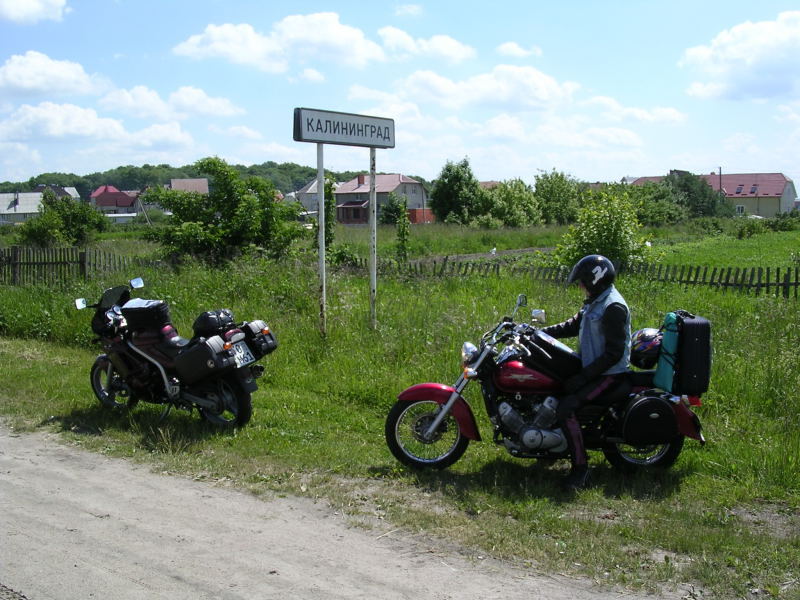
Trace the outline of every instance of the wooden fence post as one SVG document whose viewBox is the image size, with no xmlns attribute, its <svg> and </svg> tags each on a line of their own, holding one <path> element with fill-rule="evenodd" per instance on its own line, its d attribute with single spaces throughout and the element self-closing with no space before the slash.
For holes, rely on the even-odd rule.
<svg viewBox="0 0 800 600">
<path fill-rule="evenodd" d="M 20 246 L 13 246 L 11 249 L 11 273 L 12 285 L 19 285 L 20 277 Z"/>
</svg>

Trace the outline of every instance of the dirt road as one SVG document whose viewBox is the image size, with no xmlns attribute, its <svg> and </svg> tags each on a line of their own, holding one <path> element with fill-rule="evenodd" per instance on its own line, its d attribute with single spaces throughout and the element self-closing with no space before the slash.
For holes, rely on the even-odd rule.
<svg viewBox="0 0 800 600">
<path fill-rule="evenodd" d="M 547 599 L 639 598 L 592 587 L 589 582 L 538 574 L 491 560 L 470 560 L 440 543 L 404 535 L 387 524 L 372 530 L 348 526 L 348 519 L 323 504 L 292 497 L 263 500 L 243 492 L 152 472 L 143 467 L 62 444 L 50 433 L 17 434 L 0 425 L 0 598 L 57 599 L 247 599 L 290 598 L 311 599 L 362 598 L 401 599 Z"/>
</svg>

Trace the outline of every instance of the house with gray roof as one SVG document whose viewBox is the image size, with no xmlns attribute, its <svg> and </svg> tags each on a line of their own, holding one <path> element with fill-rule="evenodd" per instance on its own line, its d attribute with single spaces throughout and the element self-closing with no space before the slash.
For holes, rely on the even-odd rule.
<svg viewBox="0 0 800 600">
<path fill-rule="evenodd" d="M 13 192 L 9 193 L 0 193 L 0 223 L 6 224 L 11 223 L 21 223 L 31 218 L 38 216 L 42 198 L 42 192 Z"/>
<path fill-rule="evenodd" d="M 388 203 L 390 193 L 394 193 L 400 201 L 406 201 L 410 215 L 417 215 L 419 211 L 429 211 L 429 203 L 426 190 L 420 182 L 404 175 L 396 174 L 377 174 L 375 180 L 377 209 L 380 215 L 381 207 Z M 346 224 L 368 223 L 368 212 L 371 176 L 362 174 L 351 180 L 340 185 L 336 190 L 334 194 L 337 212 L 337 221 Z M 416 220 L 414 216 L 412 223 Z"/>
</svg>

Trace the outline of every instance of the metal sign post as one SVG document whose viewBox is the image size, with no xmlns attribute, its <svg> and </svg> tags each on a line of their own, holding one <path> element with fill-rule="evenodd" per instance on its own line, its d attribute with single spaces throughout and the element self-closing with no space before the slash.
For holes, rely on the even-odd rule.
<svg viewBox="0 0 800 600">
<path fill-rule="evenodd" d="M 373 329 L 377 327 L 376 299 L 377 295 L 377 208 L 375 148 L 394 148 L 395 142 L 394 121 L 390 119 L 354 114 L 303 108 L 294 108 L 294 141 L 317 143 L 317 190 L 318 198 L 320 301 L 320 327 L 322 334 L 326 336 L 326 289 L 324 215 L 325 200 L 324 191 L 323 144 L 330 144 L 370 147 L 370 190 L 369 194 L 370 258 L 370 322 Z"/>
</svg>

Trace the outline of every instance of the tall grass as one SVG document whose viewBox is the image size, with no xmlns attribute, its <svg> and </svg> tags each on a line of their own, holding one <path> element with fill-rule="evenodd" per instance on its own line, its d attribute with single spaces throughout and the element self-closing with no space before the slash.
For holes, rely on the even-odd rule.
<svg viewBox="0 0 800 600">
<path fill-rule="evenodd" d="M 618 284 L 632 308 L 633 327 L 658 326 L 666 312 L 681 307 L 709 318 L 713 324 L 714 354 L 712 387 L 699 411 L 709 443 L 704 447 L 689 440 L 675 468 L 662 476 L 621 478 L 594 455 L 596 486 L 573 499 L 558 492 L 560 469 L 513 460 L 489 441 L 471 445 L 465 457 L 445 473 L 414 474 L 403 470 L 390 456 L 383 440 L 383 419 L 399 391 L 418 381 L 452 382 L 458 374 L 460 343 L 475 339 L 510 309 L 518 292 L 527 293 L 530 307 L 545 307 L 552 322 L 573 315 L 581 302 L 578 291 L 521 277 L 381 279 L 378 286 L 378 329 L 369 328 L 368 281 L 354 273 L 331 271 L 327 338 L 318 333 L 317 279 L 314 270 L 302 264 L 243 261 L 223 270 L 188 265 L 175 272 L 152 270 L 124 275 L 145 277 L 143 296 L 168 299 L 178 330 L 186 336 L 197 313 L 212 308 L 231 307 L 238 319 L 264 318 L 276 332 L 280 347 L 262 362 L 267 370 L 254 397 L 255 411 L 251 424 L 231 436 L 211 431 L 191 416 L 175 412 L 164 424 L 157 424 L 158 408 L 140 407 L 127 416 L 106 413 L 91 396 L 86 375 L 92 360 L 88 311 L 76 312 L 71 299 L 83 295 L 94 301 L 104 286 L 118 284 L 123 276 L 74 285 L 67 291 L 38 288 L 3 288 L 0 302 L 0 356 L 5 372 L 0 381 L 0 411 L 19 425 L 58 424 L 85 445 L 131 456 L 145 455 L 201 477 L 229 477 L 257 491 L 278 489 L 323 496 L 355 513 L 378 504 L 381 513 L 399 525 L 453 537 L 482 553 L 534 562 L 546 568 L 581 572 L 599 580 L 651 589 L 690 583 L 719 596 L 746 596 L 752 588 L 777 597 L 796 594 L 800 546 L 797 530 L 800 487 L 800 375 L 794 353 L 800 342 L 797 302 L 659 284 L 624 276 Z M 467 393 L 485 438 L 491 436 L 477 387 Z M 342 478 L 375 482 L 371 493 L 363 483 L 343 488 Z M 767 525 L 754 527 L 740 515 L 754 513 Z"/>
<path fill-rule="evenodd" d="M 411 226 L 410 249 L 409 258 L 466 254 L 488 254 L 494 247 L 497 251 L 527 248 L 550 248 L 554 246 L 567 228 L 558 226 L 540 226 L 525 228 L 481 229 L 440 224 L 417 224 Z M 360 257 L 367 257 L 369 250 L 369 230 L 367 226 L 349 226 L 337 225 L 334 243 L 350 246 Z M 393 258 L 395 253 L 396 235 L 395 225 L 380 225 L 377 233 L 379 257 Z"/>
</svg>

